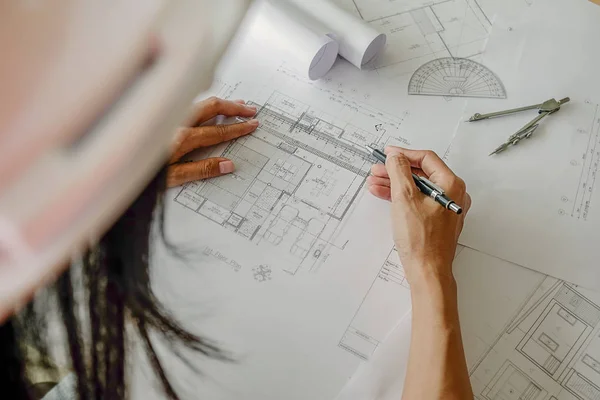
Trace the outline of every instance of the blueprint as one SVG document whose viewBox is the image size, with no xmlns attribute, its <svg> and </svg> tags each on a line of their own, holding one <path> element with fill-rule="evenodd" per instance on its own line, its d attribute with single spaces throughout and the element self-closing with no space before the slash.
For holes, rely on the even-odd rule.
<svg viewBox="0 0 600 400">
<path fill-rule="evenodd" d="M 586 290 L 557 279 L 512 265 L 466 248 L 457 259 L 455 266 L 459 290 L 459 306 L 465 346 L 472 384 L 477 399 L 484 400 L 514 399 L 543 400 L 592 400 L 600 398 L 600 325 L 600 294 Z M 499 283 L 511 285 L 511 290 L 503 294 L 497 288 Z M 482 301 L 477 306 L 472 303 L 475 296 Z"/>
<path fill-rule="evenodd" d="M 230 143 L 219 155 L 234 160 L 237 169 L 233 174 L 210 180 L 190 183 L 181 188 L 175 199 L 177 203 L 252 242 L 265 251 L 276 250 L 286 255 L 289 261 L 282 268 L 293 275 L 302 267 L 308 270 L 316 268 L 332 246 L 344 247 L 344 243 L 336 243 L 336 234 L 362 189 L 374 161 L 365 149 L 365 144 L 381 148 L 389 144 L 411 145 L 409 140 L 399 135 L 406 114 L 390 115 L 363 104 L 332 94 L 332 102 L 341 112 L 336 118 L 280 91 L 274 90 L 263 102 L 257 99 L 248 102 L 258 107 L 257 117 L 262 124 L 255 134 Z"/>
<path fill-rule="evenodd" d="M 481 399 L 523 399 L 540 400 L 545 399 L 592 400 L 600 398 L 600 296 L 592 292 L 588 292 L 553 278 L 546 277 L 536 286 L 523 306 L 516 311 L 504 329 L 492 344 L 471 367 L 471 380 L 475 391 Z"/>
</svg>

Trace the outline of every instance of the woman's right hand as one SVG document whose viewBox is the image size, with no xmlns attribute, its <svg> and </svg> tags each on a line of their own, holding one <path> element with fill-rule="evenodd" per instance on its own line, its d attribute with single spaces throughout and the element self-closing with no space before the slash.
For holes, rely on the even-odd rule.
<svg viewBox="0 0 600 400">
<path fill-rule="evenodd" d="M 452 264 L 456 250 L 458 239 L 471 203 L 464 181 L 455 175 L 445 163 L 432 151 L 410 150 L 398 147 L 387 147 L 385 151 L 387 155 L 386 165 L 377 164 L 372 167 L 372 174 L 367 181 L 370 192 L 377 197 L 392 201 L 392 212 L 394 240 L 399 256 L 407 275 L 410 284 L 421 278 L 432 277 L 445 279 L 452 278 Z M 447 210 L 431 198 L 422 194 L 414 183 L 412 173 L 425 177 L 445 190 L 448 196 L 463 208 L 463 214 L 457 215 Z"/>
</svg>

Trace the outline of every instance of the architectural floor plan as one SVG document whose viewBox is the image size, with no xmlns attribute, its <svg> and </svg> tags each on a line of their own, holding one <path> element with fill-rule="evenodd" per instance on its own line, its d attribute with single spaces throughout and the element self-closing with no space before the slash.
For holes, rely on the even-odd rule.
<svg viewBox="0 0 600 400">
<path fill-rule="evenodd" d="M 331 246 L 344 246 L 335 242 L 337 229 L 349 212 L 369 173 L 370 167 L 375 161 L 365 149 L 365 144 L 380 148 L 403 140 L 397 136 L 403 118 L 391 116 L 355 102 L 349 102 L 333 96 L 336 105 L 340 102 L 345 114 L 360 115 L 341 123 L 301 101 L 275 90 L 263 103 L 255 103 L 259 110 L 256 117 L 262 122 L 256 133 L 230 143 L 220 155 L 234 161 L 236 170 L 234 174 L 206 181 L 189 183 L 181 189 L 175 200 L 179 204 L 266 249 L 276 248 L 280 254 L 284 253 L 289 262 L 282 264 L 285 271 L 294 274 L 302 267 L 308 269 L 315 268 Z"/>
<path fill-rule="evenodd" d="M 483 400 L 600 400 L 600 308 L 597 294 L 594 302 L 575 287 L 553 278 L 546 278 L 537 287 L 524 306 L 517 311 L 497 340 L 471 369 L 471 378 L 477 398 Z"/>
</svg>

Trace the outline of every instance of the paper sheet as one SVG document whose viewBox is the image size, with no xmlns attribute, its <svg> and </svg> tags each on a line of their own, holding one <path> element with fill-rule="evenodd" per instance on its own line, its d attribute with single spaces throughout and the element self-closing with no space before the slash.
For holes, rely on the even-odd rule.
<svg viewBox="0 0 600 400">
<path fill-rule="evenodd" d="M 591 288 L 600 288 L 598 229 L 600 222 L 600 196 L 596 179 L 600 163 L 600 81 L 597 76 L 597 67 L 600 63 L 600 53 L 589 50 L 600 35 L 600 9 L 587 1 L 547 0 L 533 5 L 528 20 L 512 25 L 510 29 L 496 31 L 490 39 L 485 56 L 486 64 L 501 76 L 508 92 L 508 100 L 470 101 L 463 115 L 465 122 L 471 115 L 539 103 L 553 97 L 558 99 L 569 96 L 572 100 L 559 111 L 543 120 L 533 137 L 495 156 L 487 156 L 509 136 L 536 116 L 535 111 L 482 121 L 461 123 L 448 158 L 449 163 L 466 182 L 474 203 L 460 241 L 465 245 L 533 269 Z"/>
<path fill-rule="evenodd" d="M 475 397 L 483 399 L 574 400 L 590 400 L 598 398 L 600 390 L 600 295 L 564 282 L 466 248 L 457 256 L 454 267 L 459 293 L 459 313 L 468 368 Z M 340 395 L 338 400 L 392 400 L 401 398 L 410 338 L 410 320 L 406 319 L 397 327 L 368 364 L 363 365 Z"/>
</svg>

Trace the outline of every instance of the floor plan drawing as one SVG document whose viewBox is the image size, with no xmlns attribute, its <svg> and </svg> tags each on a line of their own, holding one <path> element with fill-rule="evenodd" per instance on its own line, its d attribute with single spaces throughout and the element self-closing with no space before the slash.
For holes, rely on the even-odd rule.
<svg viewBox="0 0 600 400">
<path fill-rule="evenodd" d="M 419 68 L 412 76 L 408 86 L 408 93 L 412 95 L 431 95 L 440 96 L 463 97 L 506 98 L 506 91 L 502 83 L 494 73 L 484 66 L 474 61 L 464 58 L 457 58 L 447 57 L 430 61 Z"/>
<path fill-rule="evenodd" d="M 471 379 L 477 399 L 482 400 L 600 400 L 600 336 L 600 305 L 585 296 L 575 287 L 554 278 L 546 277 L 532 294 L 525 305 L 517 312 L 495 342 L 471 368 Z"/>
<path fill-rule="evenodd" d="M 387 47 L 383 54 L 375 61 L 373 66 L 381 76 L 389 77 L 413 73 L 419 67 L 429 62 L 443 57 L 458 58 L 474 58 L 481 54 L 484 49 L 492 24 L 490 19 L 480 6 L 477 0 L 417 0 L 405 1 L 373 0 L 354 0 L 355 13 L 387 36 Z M 351 5 L 344 1 L 338 0 L 345 9 L 351 9 Z"/>
<path fill-rule="evenodd" d="M 393 248 L 383 264 L 339 343 L 340 347 L 365 360 L 369 358 L 394 327 L 397 322 L 405 313 L 409 311 L 410 297 L 409 285 L 406 279 L 404 271 L 395 248 Z M 381 311 L 391 316 L 394 315 L 398 318 L 380 318 Z"/>
<path fill-rule="evenodd" d="M 365 149 L 366 144 L 381 148 L 387 144 L 396 142 L 394 135 L 402 123 L 401 119 L 363 107 L 355 101 L 340 105 L 346 114 L 354 115 L 359 114 L 361 118 L 348 118 L 346 123 L 340 122 L 300 101 L 275 90 L 263 103 L 255 103 L 258 109 L 257 118 L 262 122 L 257 132 L 230 143 L 220 155 L 234 161 L 237 170 L 232 174 L 207 181 L 188 183 L 174 199 L 181 205 L 262 247 L 276 249 L 290 261 L 282 264 L 285 271 L 295 274 L 301 266 L 310 270 L 326 257 L 326 250 L 335 244 L 336 231 L 349 212 L 369 173 L 370 167 L 375 161 Z M 329 97 L 339 105 L 344 101 L 341 96 Z"/>
</svg>

